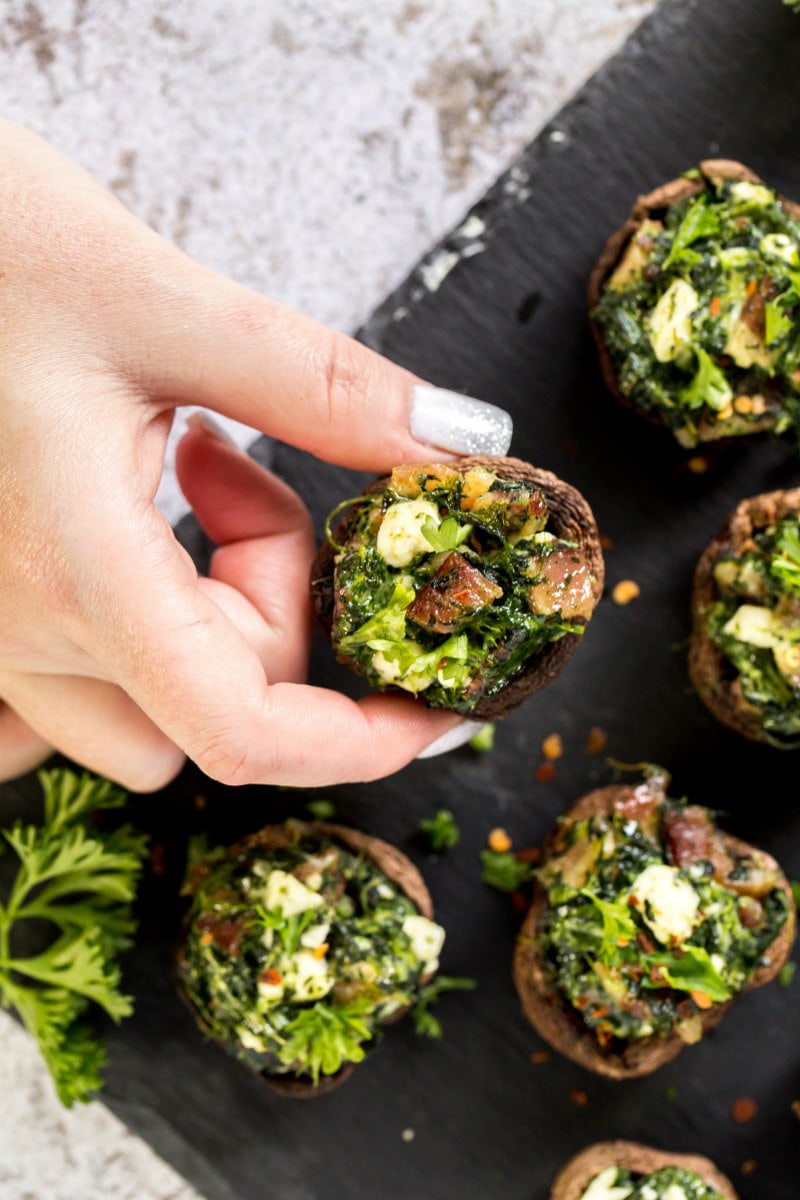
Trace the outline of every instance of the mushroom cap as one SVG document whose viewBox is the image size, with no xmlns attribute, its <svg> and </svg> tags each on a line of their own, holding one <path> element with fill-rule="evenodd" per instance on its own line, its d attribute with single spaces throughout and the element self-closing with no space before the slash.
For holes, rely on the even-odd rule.
<svg viewBox="0 0 800 1200">
<path fill-rule="evenodd" d="M 579 1200 L 593 1179 L 612 1165 L 645 1176 L 663 1167 L 673 1166 L 694 1172 L 727 1200 L 739 1200 L 731 1182 L 710 1160 L 700 1155 L 671 1153 L 622 1139 L 592 1144 L 570 1160 L 555 1179 L 551 1189 L 550 1200 Z"/>
</svg>

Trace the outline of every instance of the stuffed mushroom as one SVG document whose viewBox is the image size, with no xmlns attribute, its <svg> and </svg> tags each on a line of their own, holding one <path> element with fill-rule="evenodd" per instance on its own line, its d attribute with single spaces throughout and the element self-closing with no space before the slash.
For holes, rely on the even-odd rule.
<svg viewBox="0 0 800 1200">
<path fill-rule="evenodd" d="M 699 696 L 718 719 L 747 738 L 788 750 L 800 746 L 800 488 L 759 495 L 740 502 L 700 559 L 695 573 L 692 602 L 693 629 L 689 658 L 689 673 Z"/>
<path fill-rule="evenodd" d="M 626 224 L 611 237 L 592 274 L 588 290 L 592 323 L 606 383 L 619 399 L 653 421 L 666 425 L 683 446 L 769 431 L 800 431 L 800 206 L 779 196 L 742 163 L 709 159 L 693 170 L 638 199 Z"/>
<path fill-rule="evenodd" d="M 340 825 L 292 820 L 280 825 L 268 826 L 215 857 L 200 862 L 189 874 L 186 891 L 193 897 L 177 959 L 179 987 L 201 1029 L 280 1093 L 302 1097 L 315 1096 L 341 1083 L 380 1036 L 382 1027 L 411 1008 L 436 970 L 445 931 L 433 921 L 430 896 L 418 871 L 405 856 L 387 843 Z"/>
<path fill-rule="evenodd" d="M 618 1079 L 651 1073 L 718 1023 L 737 994 L 771 981 L 786 960 L 794 936 L 795 910 L 790 886 L 772 857 L 718 830 L 711 810 L 667 796 L 667 776 L 655 773 L 638 786 L 609 786 L 586 795 L 563 819 L 549 843 L 537 876 L 533 901 L 515 950 L 514 977 L 526 1014 L 538 1032 L 563 1054 L 593 1071 Z"/>
<path fill-rule="evenodd" d="M 732 1184 L 709 1159 L 698 1155 L 670 1153 L 632 1142 L 617 1140 L 593 1144 L 573 1158 L 561 1172 L 553 1184 L 550 1200 L 739 1200 Z"/>
<path fill-rule="evenodd" d="M 514 459 L 467 457 L 442 464 L 401 465 L 372 485 L 365 494 L 341 506 L 347 515 L 332 529 L 317 558 L 312 574 L 312 592 L 318 617 L 332 641 L 338 659 L 379 689 L 395 687 L 422 698 L 430 707 L 443 707 L 484 720 L 497 719 L 556 676 L 577 645 L 603 590 L 603 561 L 592 511 L 577 491 L 551 474 Z"/>
</svg>

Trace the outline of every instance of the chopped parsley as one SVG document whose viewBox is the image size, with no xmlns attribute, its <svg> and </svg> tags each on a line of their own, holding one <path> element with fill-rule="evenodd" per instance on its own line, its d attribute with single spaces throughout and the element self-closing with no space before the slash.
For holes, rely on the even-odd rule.
<svg viewBox="0 0 800 1200">
<path fill-rule="evenodd" d="M 531 863 L 517 858 L 512 851 L 494 851 L 486 848 L 480 855 L 482 881 L 489 886 L 504 892 L 515 892 L 534 877 L 535 870 Z"/>
<path fill-rule="evenodd" d="M 420 819 L 419 828 L 433 851 L 439 853 L 455 846 L 460 838 L 460 832 L 452 813 L 445 809 L 440 809 L 430 818 Z"/>
</svg>

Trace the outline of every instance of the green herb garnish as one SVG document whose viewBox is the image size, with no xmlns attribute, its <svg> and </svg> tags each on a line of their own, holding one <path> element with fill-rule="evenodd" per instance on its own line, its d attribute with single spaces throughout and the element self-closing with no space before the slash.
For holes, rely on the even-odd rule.
<svg viewBox="0 0 800 1200">
<path fill-rule="evenodd" d="M 511 851 L 495 851 L 487 848 L 479 854 L 482 867 L 481 878 L 484 883 L 501 891 L 508 892 L 516 891 L 533 877 L 535 870 L 531 863 L 517 859 Z"/>
<path fill-rule="evenodd" d="M 426 837 L 432 850 L 437 853 L 455 846 L 459 842 L 460 832 L 452 813 L 445 809 L 439 809 L 432 818 L 421 818 L 419 825 L 420 832 Z"/>
<path fill-rule="evenodd" d="M 444 992 L 454 990 L 473 990 L 477 985 L 473 978 L 439 976 L 420 990 L 419 998 L 411 1012 L 416 1034 L 438 1040 L 442 1035 L 442 1026 L 441 1022 L 430 1010 Z"/>
</svg>

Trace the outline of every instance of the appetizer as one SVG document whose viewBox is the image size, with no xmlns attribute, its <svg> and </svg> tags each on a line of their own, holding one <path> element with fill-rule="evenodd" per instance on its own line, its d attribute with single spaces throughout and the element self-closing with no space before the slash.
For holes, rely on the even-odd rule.
<svg viewBox="0 0 800 1200">
<path fill-rule="evenodd" d="M 282 1094 L 309 1097 L 328 1090 L 342 1082 L 380 1034 L 382 1026 L 413 1006 L 423 985 L 435 974 L 445 931 L 433 921 L 430 896 L 418 871 L 406 857 L 389 844 L 337 824 L 293 821 L 266 827 L 215 858 L 206 859 L 190 871 L 186 891 L 193 897 L 178 955 L 179 987 L 202 1030 Z"/>
<path fill-rule="evenodd" d="M 721 722 L 752 740 L 791 750 L 800 745 L 800 488 L 764 494 L 741 501 L 701 557 L 695 572 L 692 602 L 693 629 L 689 657 L 690 676 L 700 698 Z"/>
<path fill-rule="evenodd" d="M 766 431 L 777 433 L 800 428 L 800 248 L 800 206 L 779 196 L 742 163 L 707 159 L 699 167 L 637 199 L 627 223 L 609 240 L 590 278 L 588 299 L 605 381 L 619 399 L 653 421 L 666 425 L 683 447 Z"/>
<path fill-rule="evenodd" d="M 550 1200 L 739 1200 L 731 1183 L 710 1160 L 698 1155 L 669 1153 L 631 1142 L 617 1140 L 591 1145 L 572 1159 L 557 1177 L 552 1188 Z"/>
<path fill-rule="evenodd" d="M 795 912 L 790 886 L 772 858 L 719 830 L 709 809 L 667 796 L 668 776 L 654 773 L 638 786 L 608 786 L 589 793 L 563 818 L 548 844 L 536 879 L 533 901 L 515 950 L 514 975 L 525 1013 L 538 1032 L 559 1051 L 589 1069 L 617 1079 L 647 1075 L 716 1025 L 738 993 L 771 981 L 786 960 L 795 932 Z"/>
<path fill-rule="evenodd" d="M 511 458 L 492 459 L 474 456 L 439 464 L 405 465 L 377 481 L 360 497 L 338 507 L 347 510 L 320 550 L 311 577 L 316 612 L 336 651 L 337 659 L 380 689 L 396 687 L 423 698 L 430 707 L 444 707 L 483 720 L 495 720 L 556 677 L 577 645 L 603 590 L 603 563 L 597 531 L 590 508 L 579 493 L 553 475 Z"/>
</svg>

